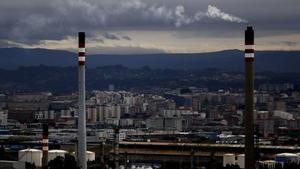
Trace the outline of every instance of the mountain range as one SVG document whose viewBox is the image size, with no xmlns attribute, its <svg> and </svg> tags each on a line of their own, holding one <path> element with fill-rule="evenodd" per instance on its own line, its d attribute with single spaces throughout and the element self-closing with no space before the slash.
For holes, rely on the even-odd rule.
<svg viewBox="0 0 300 169">
<path fill-rule="evenodd" d="M 201 53 L 188 53 L 168 54 L 164 53 L 158 54 L 148 54 L 118 55 L 107 55 L 103 54 L 91 55 L 87 55 L 87 66 L 93 68 L 110 65 L 122 65 L 131 68 L 139 68 L 145 66 L 156 69 L 196 70 L 201 70 L 210 68 L 214 68 L 229 71 L 237 71 L 242 72 L 244 68 L 243 51 L 237 50 L 226 50 L 222 51 Z M 1 69 L 15 69 L 21 66 L 35 66 L 39 65 L 54 66 L 77 66 L 77 54 L 72 52 L 60 50 L 38 49 L 10 48 L 0 48 L 0 55 L 1 59 L 0 66 Z M 258 72 L 300 72 L 300 51 L 257 51 L 255 61 L 255 70 Z"/>
</svg>

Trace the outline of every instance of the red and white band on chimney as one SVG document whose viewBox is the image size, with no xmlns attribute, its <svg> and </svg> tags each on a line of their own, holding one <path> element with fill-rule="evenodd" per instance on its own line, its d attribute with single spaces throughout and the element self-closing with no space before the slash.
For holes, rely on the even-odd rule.
<svg viewBox="0 0 300 169">
<path fill-rule="evenodd" d="M 248 61 L 253 61 L 254 59 L 254 51 L 255 53 L 254 46 L 254 31 L 252 27 L 250 26 L 248 26 L 246 31 L 245 32 L 245 60 Z"/>
<path fill-rule="evenodd" d="M 83 32 L 79 32 L 79 42 L 78 57 L 78 61 L 79 65 L 85 65 L 85 33 Z"/>
<path fill-rule="evenodd" d="M 42 149 L 45 153 L 45 150 L 47 153 L 49 149 L 48 146 L 49 143 L 48 138 L 48 126 L 49 125 L 45 124 L 43 126 L 43 134 L 42 145 Z"/>
</svg>

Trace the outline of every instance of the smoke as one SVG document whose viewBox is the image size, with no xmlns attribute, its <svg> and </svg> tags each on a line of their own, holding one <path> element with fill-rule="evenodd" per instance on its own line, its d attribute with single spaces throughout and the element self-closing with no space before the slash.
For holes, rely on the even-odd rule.
<svg viewBox="0 0 300 169">
<path fill-rule="evenodd" d="M 69 0 L 53 0 L 49 1 L 33 0 L 27 0 L 33 4 L 37 4 L 39 8 L 37 8 L 33 5 L 14 6 L 1 6 L 0 15 L 0 38 L 6 40 L 13 40 L 19 42 L 30 44 L 36 44 L 43 40 L 60 40 L 70 36 L 74 36 L 78 31 L 86 31 L 88 37 L 91 37 L 101 30 L 106 30 L 113 28 L 116 30 L 133 29 L 152 27 L 175 27 L 177 28 L 192 25 L 200 24 L 207 20 L 213 20 L 217 22 L 221 20 L 232 23 L 243 23 L 247 21 L 237 16 L 223 12 L 215 6 L 209 5 L 205 11 L 197 11 L 193 13 L 188 10 L 182 5 L 178 5 L 173 7 L 155 4 L 145 0 Z M 118 40 L 130 40 L 130 38 L 110 35 L 105 35 L 103 39 Z M 20 1 L 18 0 L 9 0 L 12 1 Z"/>
<path fill-rule="evenodd" d="M 68 12 L 73 10 L 77 11 L 79 20 L 95 25 L 108 26 L 106 25 L 117 23 L 115 20 L 117 20 L 127 16 L 126 20 L 133 20 L 137 22 L 145 22 L 148 20 L 155 20 L 157 24 L 160 21 L 166 23 L 172 24 L 176 27 L 193 24 L 201 21 L 205 18 L 212 19 L 219 19 L 228 22 L 242 23 L 246 23 L 246 20 L 228 13 L 223 12 L 215 6 L 211 5 L 208 6 L 207 11 L 198 11 L 193 14 L 187 14 L 183 5 L 178 5 L 174 8 L 163 6 L 159 6 L 155 4 L 148 4 L 141 0 L 124 0 L 120 1 L 108 0 L 97 1 L 93 0 L 69 0 L 61 1 L 55 0 L 55 6 L 58 6 L 59 12 L 62 13 L 62 16 L 68 16 Z M 88 20 L 84 19 L 88 17 Z"/>
<path fill-rule="evenodd" d="M 210 18 L 218 18 L 225 21 L 241 23 L 246 23 L 248 22 L 244 19 L 237 17 L 233 15 L 222 12 L 221 10 L 214 6 L 210 5 L 209 4 L 206 14 L 206 16 Z"/>
<path fill-rule="evenodd" d="M 171 23 L 176 27 L 180 27 L 186 25 L 194 24 L 200 22 L 204 19 L 208 19 L 221 20 L 228 22 L 235 23 L 247 23 L 247 21 L 246 20 L 236 16 L 223 12 L 215 6 L 211 5 L 208 6 L 207 11 L 203 12 L 204 11 L 197 11 L 195 14 L 189 15 L 185 12 L 185 10 L 184 6 L 180 5 L 177 6 L 173 9 L 168 8 L 164 6 L 152 6 L 148 8 L 144 4 L 143 9 L 148 17 L 159 19 L 166 22 Z"/>
</svg>

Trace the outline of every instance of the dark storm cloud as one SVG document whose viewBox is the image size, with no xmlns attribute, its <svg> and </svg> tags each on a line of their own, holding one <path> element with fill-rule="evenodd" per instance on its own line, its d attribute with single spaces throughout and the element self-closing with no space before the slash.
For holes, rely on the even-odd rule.
<svg viewBox="0 0 300 169">
<path fill-rule="evenodd" d="M 132 38 L 126 35 L 121 37 L 123 38 L 122 39 L 128 40 L 128 41 L 132 40 Z"/>
<path fill-rule="evenodd" d="M 129 41 L 133 39 L 127 35 L 120 36 L 116 34 L 106 32 L 106 33 L 103 34 L 103 37 L 108 40 L 128 40 Z"/>
<path fill-rule="evenodd" d="M 28 43 L 39 43 L 40 40 L 58 40 L 63 39 L 69 36 L 76 36 L 78 31 L 86 31 L 89 38 L 99 31 L 116 30 L 134 30 L 143 29 L 162 30 L 176 29 L 207 30 L 229 28 L 225 30 L 239 29 L 241 26 L 227 26 L 246 22 L 246 20 L 253 24 L 257 25 L 257 29 L 286 29 L 290 30 L 299 29 L 299 17 L 300 13 L 298 9 L 300 5 L 300 1 L 296 0 L 263 0 L 252 0 L 247 2 L 238 0 L 200 0 L 192 0 L 182 1 L 166 0 L 162 1 L 156 0 L 151 1 L 147 0 L 48 0 L 11 0 L 0 2 L 0 39 L 11 40 Z M 121 40 L 127 38 L 117 37 Z"/>
<path fill-rule="evenodd" d="M 119 38 L 117 35 L 109 33 L 106 33 L 102 36 L 105 38 L 111 40 L 120 40 L 120 36 Z"/>
<path fill-rule="evenodd" d="M 104 44 L 105 42 L 103 38 L 98 36 L 96 36 L 88 38 L 88 41 L 92 41 L 97 43 L 101 43 Z"/>
</svg>

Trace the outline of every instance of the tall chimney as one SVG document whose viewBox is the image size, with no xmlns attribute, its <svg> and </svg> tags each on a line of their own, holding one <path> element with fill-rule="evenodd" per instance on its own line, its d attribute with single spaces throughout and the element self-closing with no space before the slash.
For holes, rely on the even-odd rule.
<svg viewBox="0 0 300 169">
<path fill-rule="evenodd" d="M 78 57 L 79 69 L 79 109 L 78 114 L 79 112 L 78 119 L 78 136 L 77 134 L 78 142 L 78 164 L 81 169 L 87 169 L 86 154 L 86 118 L 85 89 L 85 32 L 79 32 L 79 53 Z"/>
<path fill-rule="evenodd" d="M 245 117 L 245 149 L 245 169 L 253 169 L 255 168 L 255 164 L 254 139 L 254 73 L 253 69 L 254 55 L 254 31 L 252 27 L 247 25 L 247 29 L 245 31 L 245 109 L 244 113 Z"/>
<path fill-rule="evenodd" d="M 42 160 L 42 168 L 45 169 L 47 168 L 48 164 L 48 149 L 49 151 L 48 145 L 49 141 L 48 140 L 48 123 L 43 123 L 43 127 L 42 140 L 42 149 L 43 153 Z"/>
</svg>

